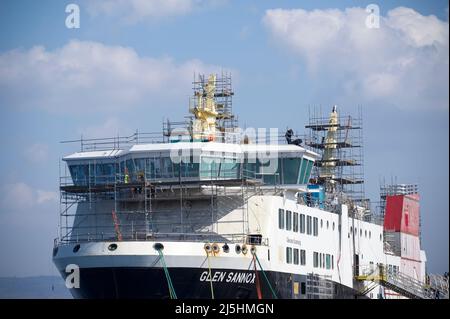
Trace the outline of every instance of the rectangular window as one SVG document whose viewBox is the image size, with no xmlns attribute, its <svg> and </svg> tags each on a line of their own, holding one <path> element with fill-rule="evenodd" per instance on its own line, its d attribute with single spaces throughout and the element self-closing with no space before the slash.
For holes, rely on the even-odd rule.
<svg viewBox="0 0 450 319">
<path fill-rule="evenodd" d="M 298 249 L 294 249 L 293 252 L 293 256 L 294 264 L 298 265 L 299 263 L 299 251 Z"/>
<path fill-rule="evenodd" d="M 334 269 L 334 255 L 331 255 L 331 261 L 332 269 Z"/>
<path fill-rule="evenodd" d="M 279 229 L 284 229 L 284 209 L 279 209 L 278 219 L 279 223 Z"/>
<path fill-rule="evenodd" d="M 326 269 L 331 269 L 331 258 L 330 254 L 326 254 Z"/>
<path fill-rule="evenodd" d="M 319 256 L 319 267 L 322 268 L 322 253 L 320 253 Z"/>
<path fill-rule="evenodd" d="M 294 232 L 298 232 L 298 213 L 295 213 L 294 211 L 293 216 L 293 230 Z"/>
<path fill-rule="evenodd" d="M 316 252 L 314 252 L 313 255 L 313 266 L 314 268 L 318 268 L 319 266 L 319 254 Z"/>
<path fill-rule="evenodd" d="M 292 212 L 288 210 L 286 212 L 286 230 L 291 230 L 292 228 Z"/>
<path fill-rule="evenodd" d="M 292 248 L 290 247 L 286 247 L 286 262 L 289 264 L 293 263 L 292 262 Z"/>
<path fill-rule="evenodd" d="M 312 234 L 312 218 L 311 216 L 307 216 L 307 234 L 310 235 Z"/>
<path fill-rule="evenodd" d="M 306 294 L 306 284 L 305 282 L 301 282 L 301 293 L 302 295 Z"/>
<path fill-rule="evenodd" d="M 297 177 L 301 159 L 299 158 L 284 158 L 281 160 L 282 168 L 282 174 L 283 178 L 282 182 L 285 184 L 297 184 Z"/>
<path fill-rule="evenodd" d="M 305 216 L 304 214 L 300 214 L 300 231 L 301 233 L 305 233 Z"/>
<path fill-rule="evenodd" d="M 321 254 L 322 258 L 322 268 L 325 268 L 325 254 Z"/>
<path fill-rule="evenodd" d="M 306 265 L 306 251 L 302 249 L 301 251 L 300 249 L 300 264 L 302 265 Z"/>
<path fill-rule="evenodd" d="M 314 217 L 313 220 L 313 234 L 314 236 L 318 236 L 318 218 Z"/>
</svg>

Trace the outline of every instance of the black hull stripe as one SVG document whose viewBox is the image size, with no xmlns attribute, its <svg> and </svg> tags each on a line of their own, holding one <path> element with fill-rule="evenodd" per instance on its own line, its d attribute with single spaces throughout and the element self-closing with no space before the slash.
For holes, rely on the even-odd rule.
<svg viewBox="0 0 450 319">
<path fill-rule="evenodd" d="M 137 299 L 147 298 L 154 299 L 170 299 L 167 281 L 162 268 L 135 268 L 129 267 L 123 268 L 106 267 L 102 268 L 80 268 L 80 288 L 69 289 L 75 298 L 104 299 L 128 298 Z M 229 269 L 211 270 L 213 280 L 214 298 L 219 299 L 257 299 L 257 295 L 254 271 L 248 271 Z M 207 270 L 196 268 L 170 268 L 169 271 L 178 299 L 211 299 L 211 288 Z M 278 272 L 266 272 L 272 286 L 276 292 L 278 298 L 285 299 L 292 299 L 317 298 L 317 295 L 308 295 L 307 291 L 301 289 L 301 283 L 306 281 L 306 275 L 289 274 Z M 355 298 L 355 290 L 335 282 L 329 281 L 332 293 L 332 298 L 344 299 Z M 258 271 L 262 295 L 264 299 L 274 298 L 272 293 L 262 274 Z M 294 282 L 298 282 L 298 293 L 294 294 Z M 68 275 L 62 272 L 64 278 Z"/>
</svg>

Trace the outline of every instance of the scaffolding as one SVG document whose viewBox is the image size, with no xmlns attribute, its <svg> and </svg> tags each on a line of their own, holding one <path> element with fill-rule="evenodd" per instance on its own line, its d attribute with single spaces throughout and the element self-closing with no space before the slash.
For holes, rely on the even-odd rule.
<svg viewBox="0 0 450 319">
<path fill-rule="evenodd" d="M 217 127 L 220 132 L 224 132 L 228 130 L 234 130 L 238 125 L 238 118 L 233 114 L 232 105 L 232 98 L 234 94 L 232 87 L 232 82 L 231 73 L 223 72 L 219 75 L 215 75 L 215 89 L 214 98 L 217 114 Z M 197 78 L 194 74 L 193 86 L 194 96 L 202 95 L 204 98 L 206 95 L 206 86 L 209 80 L 204 75 L 200 74 Z M 197 107 L 198 100 L 194 99 L 191 99 L 190 108 Z"/>
<path fill-rule="evenodd" d="M 207 78 L 202 74 L 195 75 L 192 83 L 193 94 L 190 98 L 189 103 L 189 111 L 193 114 L 209 117 L 207 121 L 210 128 L 211 136 L 205 132 L 209 130 L 200 133 L 195 127 L 196 116 L 192 115 L 188 116 L 182 121 L 171 121 L 168 119 L 163 122 L 163 136 L 166 141 L 192 141 L 195 136 L 201 136 L 200 140 L 212 140 L 220 142 L 228 142 L 227 137 L 234 138 L 233 134 L 238 126 L 238 118 L 233 114 L 232 103 L 233 93 L 231 74 L 222 72 L 220 75 L 214 74 Z"/>
<path fill-rule="evenodd" d="M 307 299 L 333 299 L 334 293 L 333 282 L 331 276 L 321 275 L 313 273 L 308 273 L 306 279 L 306 289 Z"/>
<path fill-rule="evenodd" d="M 74 183 L 66 168 L 64 173 L 60 175 L 60 232 L 58 241 L 65 243 L 72 242 L 101 241 L 131 241 L 160 239 L 178 241 L 186 240 L 195 241 L 254 243 L 255 234 L 249 234 L 248 217 L 248 201 L 254 195 L 261 194 L 262 178 L 245 172 L 238 178 L 211 177 L 205 180 L 178 175 L 178 180 L 168 179 L 155 179 L 147 178 L 148 174 L 126 177 L 122 174 L 115 174 L 113 179 L 95 175 L 95 169 L 84 184 Z M 267 238 L 260 237 L 259 242 L 263 244 L 268 242 Z M 230 214 L 231 218 L 223 218 Z M 274 187 L 273 192 L 279 191 Z"/>
<path fill-rule="evenodd" d="M 334 107 L 330 117 L 323 116 L 321 108 L 317 107 L 309 107 L 309 123 L 305 126 L 308 130 L 309 135 L 306 135 L 305 145 L 315 152 L 321 155 L 321 159 L 316 161 L 311 178 L 313 183 L 324 185 L 327 193 L 332 195 L 339 194 L 344 196 L 357 205 L 368 208 L 370 202 L 365 198 L 364 183 L 363 133 L 362 107 L 358 107 L 358 112 L 357 116 L 343 115 L 337 115 L 336 107 Z"/>
</svg>

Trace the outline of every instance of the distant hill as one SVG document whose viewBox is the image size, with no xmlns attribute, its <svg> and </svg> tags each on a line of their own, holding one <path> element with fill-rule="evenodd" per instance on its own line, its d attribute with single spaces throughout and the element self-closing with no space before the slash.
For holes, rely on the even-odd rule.
<svg viewBox="0 0 450 319">
<path fill-rule="evenodd" d="M 72 297 L 70 293 L 66 287 L 62 278 L 54 276 L 39 276 L 37 277 L 0 277 L 0 299 L 71 299 Z"/>
</svg>

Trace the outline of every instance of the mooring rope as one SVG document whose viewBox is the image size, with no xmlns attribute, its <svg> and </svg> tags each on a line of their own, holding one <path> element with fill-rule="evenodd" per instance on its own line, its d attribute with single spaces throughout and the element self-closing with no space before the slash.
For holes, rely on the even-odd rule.
<svg viewBox="0 0 450 319">
<path fill-rule="evenodd" d="M 262 294 L 261 289 L 257 267 L 256 263 L 255 254 L 253 254 L 253 260 L 255 275 L 255 280 L 257 293 L 258 299 L 262 299 Z"/>
<path fill-rule="evenodd" d="M 274 299 L 278 299 L 278 298 L 275 291 L 270 283 L 270 282 L 256 254 L 255 252 L 254 255 L 254 256 L 256 260 L 257 261 L 263 275 L 271 291 L 274 298 Z"/>
<path fill-rule="evenodd" d="M 163 254 L 161 250 L 156 250 L 158 251 L 165 275 L 167 283 L 168 283 L 169 290 L 169 294 L 171 299 L 177 299 L 177 297 L 169 272 L 167 268 Z"/>
<path fill-rule="evenodd" d="M 207 257 L 209 273 L 210 284 L 211 296 L 212 299 L 215 299 L 214 294 L 214 292 L 212 280 L 212 276 L 210 264 L 209 254 L 207 250 L 205 248 L 205 250 Z"/>
</svg>

